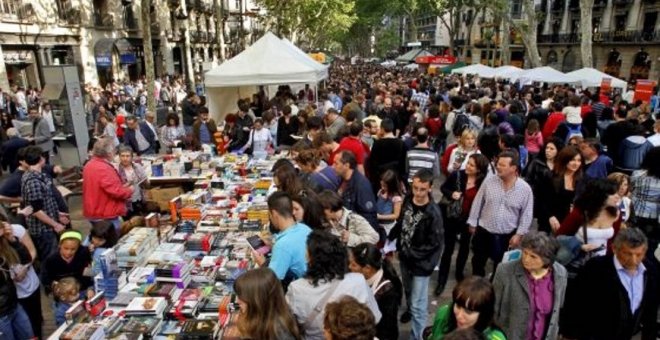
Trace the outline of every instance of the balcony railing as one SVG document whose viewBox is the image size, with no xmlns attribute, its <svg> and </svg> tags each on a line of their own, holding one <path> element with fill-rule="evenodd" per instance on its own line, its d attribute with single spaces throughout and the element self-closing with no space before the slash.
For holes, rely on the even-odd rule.
<svg viewBox="0 0 660 340">
<path fill-rule="evenodd" d="M 610 42 L 637 44 L 652 43 L 656 43 L 660 42 L 660 30 L 652 31 L 631 31 L 619 30 L 621 31 L 599 32 L 593 34 L 592 41 L 597 43 L 602 42 L 612 43 Z M 577 44 L 581 42 L 581 35 L 578 33 L 570 33 L 568 34 L 555 34 L 539 35 L 537 39 L 537 43 L 542 44 L 554 44 L 558 43 L 563 44 Z"/>
<path fill-rule="evenodd" d="M 613 4 L 616 6 L 624 6 L 630 4 L 632 4 L 634 0 L 613 0 Z"/>
<path fill-rule="evenodd" d="M 102 28 L 111 28 L 114 26 L 114 22 L 113 17 L 108 14 L 103 14 L 99 12 L 95 12 L 93 15 L 94 26 Z"/>
</svg>

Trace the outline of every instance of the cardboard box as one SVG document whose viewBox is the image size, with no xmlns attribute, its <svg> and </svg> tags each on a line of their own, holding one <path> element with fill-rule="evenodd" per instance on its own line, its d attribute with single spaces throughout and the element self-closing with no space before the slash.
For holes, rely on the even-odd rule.
<svg viewBox="0 0 660 340">
<path fill-rule="evenodd" d="M 182 187 L 177 187 L 165 188 L 155 187 L 157 188 L 152 188 L 146 191 L 146 201 L 152 201 L 158 204 L 161 211 L 169 211 L 169 202 L 174 198 L 182 194 L 183 192 Z"/>
</svg>

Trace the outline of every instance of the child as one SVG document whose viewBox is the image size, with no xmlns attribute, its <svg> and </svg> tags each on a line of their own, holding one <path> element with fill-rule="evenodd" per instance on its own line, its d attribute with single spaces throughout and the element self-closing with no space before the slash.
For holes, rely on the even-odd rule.
<svg viewBox="0 0 660 340">
<path fill-rule="evenodd" d="M 535 159 L 540 151 L 544 144 L 542 135 L 540 131 L 540 126 L 538 120 L 534 119 L 530 119 L 528 123 L 527 129 L 525 133 L 525 145 L 529 153 L 530 159 Z"/>
<path fill-rule="evenodd" d="M 387 170 L 381 177 L 380 183 L 381 187 L 377 194 L 377 200 L 376 204 L 377 212 L 377 218 L 380 226 L 384 229 L 387 235 L 393 227 L 397 220 L 401 211 L 402 201 L 402 193 L 401 186 L 395 171 L 391 170 Z"/>
<path fill-rule="evenodd" d="M 58 252 L 54 253 L 47 257 L 43 263 L 41 270 L 42 282 L 48 294 L 62 283 L 53 285 L 53 283 L 68 277 L 74 278 L 80 284 L 80 288 L 84 290 L 92 285 L 91 277 L 82 275 L 91 262 L 91 257 L 89 251 L 86 247 L 81 247 L 82 239 L 82 234 L 74 230 L 70 230 L 63 233 L 60 237 Z M 59 301 L 57 296 L 55 296 L 56 321 L 60 324 L 64 321 L 64 313 L 66 310 L 62 304 L 68 304 L 68 301 Z M 66 300 L 70 300 L 70 296 L 61 294 Z M 70 292 L 70 283 L 68 288 L 63 291 Z M 63 293 L 61 286 L 57 290 Z"/>
<path fill-rule="evenodd" d="M 117 235 L 114 226 L 111 222 L 104 220 L 92 222 L 92 227 L 90 231 L 90 234 L 87 239 L 83 242 L 83 246 L 87 247 L 92 255 L 92 275 L 95 276 L 102 270 L 98 264 L 98 260 L 100 256 L 106 249 L 111 248 L 117 243 Z"/>
</svg>

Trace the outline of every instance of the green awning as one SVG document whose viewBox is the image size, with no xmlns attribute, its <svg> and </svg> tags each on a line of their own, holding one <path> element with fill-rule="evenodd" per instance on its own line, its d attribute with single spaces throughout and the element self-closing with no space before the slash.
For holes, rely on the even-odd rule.
<svg viewBox="0 0 660 340">
<path fill-rule="evenodd" d="M 454 69 L 460 68 L 466 66 L 466 63 L 461 61 L 460 61 L 450 65 L 437 69 L 436 72 L 439 73 L 448 74 Z"/>
</svg>

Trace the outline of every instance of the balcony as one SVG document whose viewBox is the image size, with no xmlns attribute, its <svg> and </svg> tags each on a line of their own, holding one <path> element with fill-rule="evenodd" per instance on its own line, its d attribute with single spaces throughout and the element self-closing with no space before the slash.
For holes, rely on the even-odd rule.
<svg viewBox="0 0 660 340">
<path fill-rule="evenodd" d="M 199 31 L 194 30 L 189 32 L 191 42 L 194 43 L 199 43 L 200 41 L 200 36 L 201 36 Z"/>
<path fill-rule="evenodd" d="M 65 25 L 73 25 L 80 24 L 81 20 L 80 21 L 81 14 L 80 9 L 76 8 L 70 8 L 66 9 L 62 9 L 60 12 L 59 18 L 60 20 L 60 24 Z"/>
<path fill-rule="evenodd" d="M 580 9 L 580 1 L 578 0 L 570 0 L 569 5 L 569 10 L 572 11 L 579 11 Z"/>
<path fill-rule="evenodd" d="M 457 39 L 455 40 L 454 41 L 454 45 L 455 47 L 464 46 L 466 43 L 466 39 Z"/>
<path fill-rule="evenodd" d="M 660 42 L 660 30 L 652 31 L 631 31 L 619 30 L 621 31 L 601 32 L 593 33 L 592 41 L 595 43 L 611 43 L 615 42 L 621 44 L 647 44 L 652 43 L 656 44 Z M 581 41 L 581 36 L 578 32 L 573 34 L 555 34 L 539 35 L 537 39 L 537 44 L 579 44 Z"/>
<path fill-rule="evenodd" d="M 208 41 L 208 36 L 207 32 L 200 31 L 199 34 L 199 38 L 200 42 L 205 43 L 209 42 Z"/>
<path fill-rule="evenodd" d="M 139 26 L 138 21 L 136 18 L 130 17 L 126 17 L 123 22 L 124 26 L 124 29 L 128 31 L 137 31 L 139 30 Z"/>
<path fill-rule="evenodd" d="M 580 43 L 581 39 L 580 34 L 576 33 L 571 33 L 567 34 L 553 34 L 539 35 L 537 38 L 537 44 L 556 44 L 558 43 L 563 44 L 576 44 Z"/>
<path fill-rule="evenodd" d="M 593 8 L 596 9 L 601 9 L 606 7 L 607 3 L 607 1 L 605 0 L 594 0 L 594 3 Z"/>
</svg>

